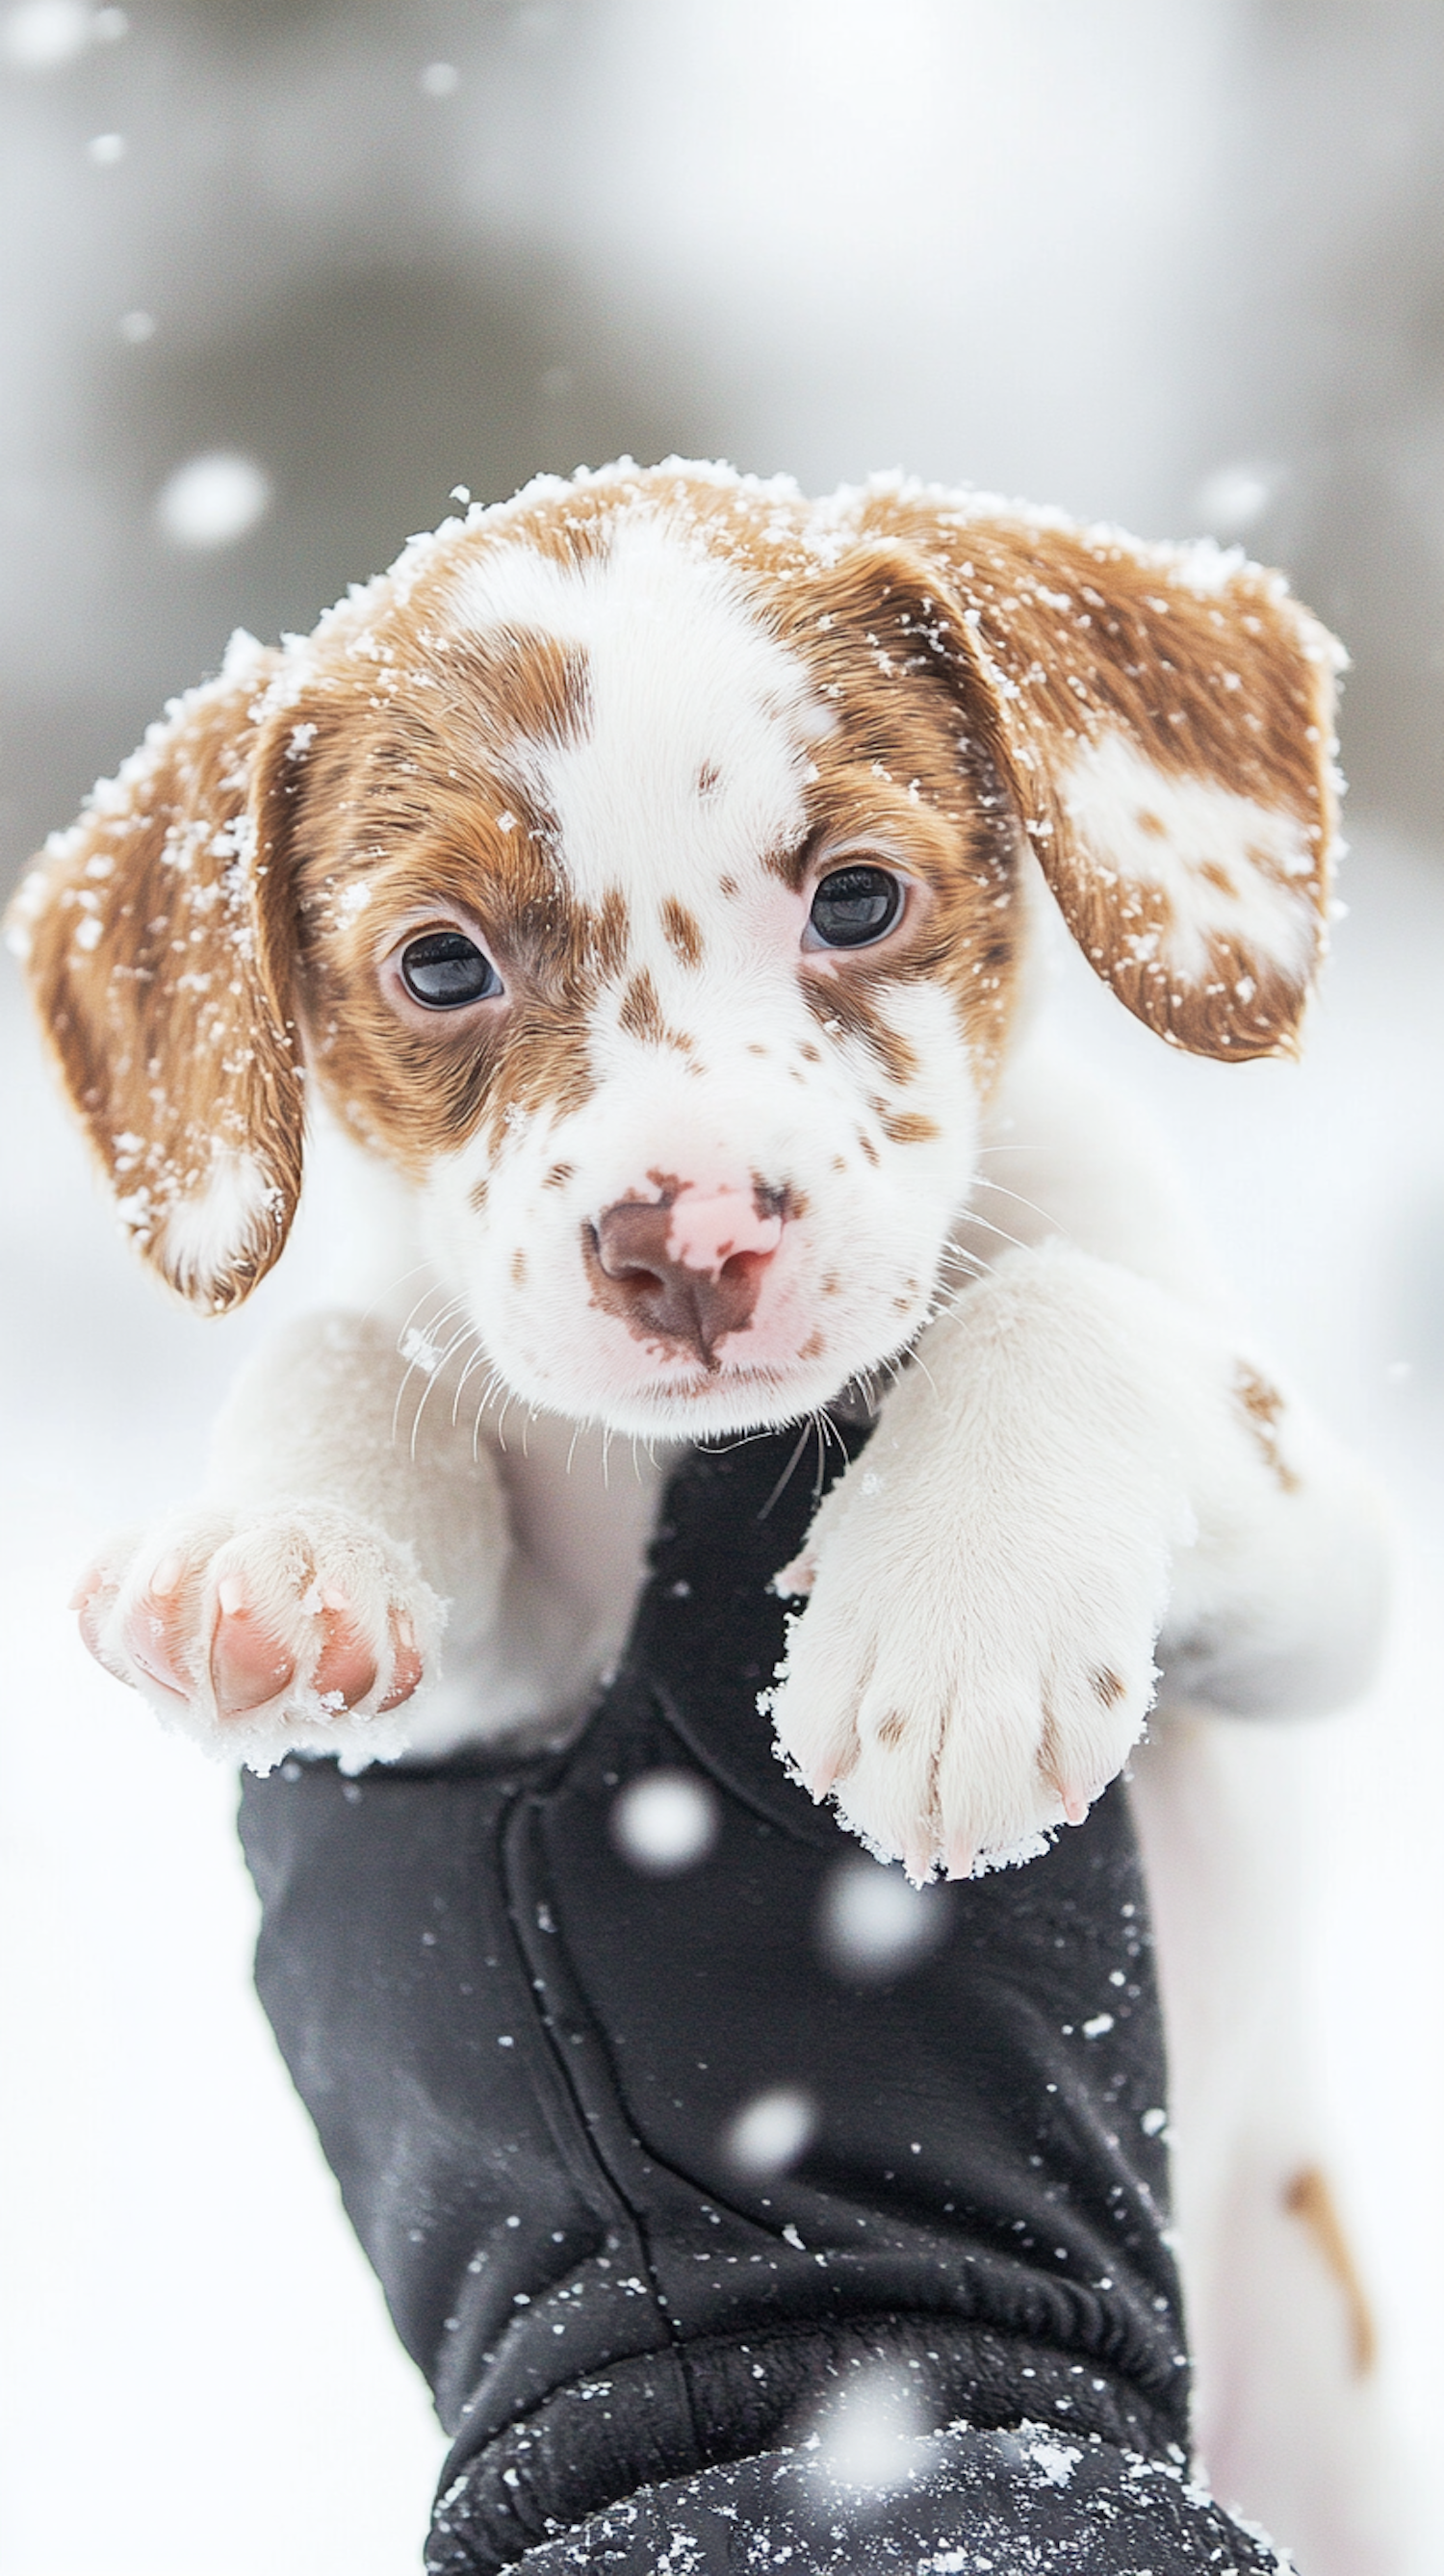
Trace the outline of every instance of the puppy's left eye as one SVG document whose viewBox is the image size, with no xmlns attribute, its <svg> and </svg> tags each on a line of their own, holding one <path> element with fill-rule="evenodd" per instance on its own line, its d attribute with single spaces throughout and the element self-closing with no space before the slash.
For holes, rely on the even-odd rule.
<svg viewBox="0 0 1444 2576">
<path fill-rule="evenodd" d="M 809 921 L 810 943 L 831 948 L 856 948 L 876 942 L 895 926 L 904 904 L 904 886 L 896 876 L 879 866 L 859 863 L 834 870 L 820 880 L 814 893 Z"/>
<path fill-rule="evenodd" d="M 428 933 L 408 943 L 400 958 L 401 979 L 412 998 L 430 1009 L 449 1010 L 500 994 L 503 982 L 491 962 L 473 941 L 458 931 Z"/>
</svg>

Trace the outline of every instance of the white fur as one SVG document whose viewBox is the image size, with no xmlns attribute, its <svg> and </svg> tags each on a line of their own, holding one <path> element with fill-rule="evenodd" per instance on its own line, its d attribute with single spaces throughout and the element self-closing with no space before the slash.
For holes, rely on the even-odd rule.
<svg viewBox="0 0 1444 2576">
<path fill-rule="evenodd" d="M 1299 894 L 1296 881 L 1313 873 L 1318 861 L 1296 819 L 1207 780 L 1160 771 L 1118 732 L 1108 731 L 1083 747 L 1059 776 L 1059 797 L 1094 865 L 1110 883 L 1116 878 L 1166 896 L 1172 922 L 1161 935 L 1143 920 L 1129 944 L 1140 960 L 1156 957 L 1188 981 L 1207 972 L 1209 936 L 1228 938 L 1292 978 L 1304 979 L 1313 959 L 1318 924 L 1312 908 Z M 1227 881 L 1222 885 L 1200 871 L 1206 862 Z"/>
<path fill-rule="evenodd" d="M 571 1729 L 626 1631 L 666 1458 L 631 1447 L 791 1420 L 913 1347 L 913 1362 L 882 1397 L 874 1440 L 823 1505 L 790 1583 L 809 1590 L 774 1700 L 781 1741 L 814 1781 L 833 1775 L 845 1819 L 916 1872 L 1026 1851 L 1116 1774 L 1146 1723 L 1158 1654 L 1196 1705 L 1249 1710 L 1328 1705 L 1359 1685 L 1380 1623 L 1383 1547 L 1372 1497 L 1290 1398 L 1270 1446 L 1238 1397 L 1245 1347 L 1169 1175 L 1137 1123 L 1036 1048 L 1020 1051 L 988 1101 L 946 994 L 915 985 L 891 1007 L 921 1066 L 901 1100 L 866 1049 L 808 1007 L 800 945 L 806 906 L 764 862 L 799 827 L 809 743 L 827 718 L 734 574 L 661 513 L 623 515 L 606 559 L 570 572 L 520 544 L 497 547 L 455 587 L 458 627 L 543 630 L 587 648 L 593 709 L 585 740 L 511 754 L 559 821 L 559 863 L 578 901 L 625 893 L 635 945 L 591 1017 L 592 1098 L 566 1115 L 542 1111 L 442 1158 L 415 1193 L 391 1176 L 352 1196 L 375 1239 L 352 1260 L 345 1312 L 301 1327 L 255 1366 L 219 1431 L 211 1496 L 192 1516 L 114 1552 L 95 1589 L 104 1660 L 155 1699 L 141 1655 L 158 1561 L 179 1551 L 188 1572 L 166 1592 L 169 1650 L 195 1678 L 191 1710 L 159 1696 L 207 1742 L 268 1761 L 285 1742 L 330 1746 L 354 1766 L 408 1738 L 419 1749 Z M 1172 900 L 1168 961 L 1184 972 L 1218 932 L 1302 973 L 1311 937 L 1288 887 L 1311 863 L 1293 823 L 1221 788 L 1164 776 L 1111 736 L 1075 757 L 1061 792 L 1095 864 Z M 590 1299 L 578 1243 L 613 1200 L 652 1195 L 655 1170 L 676 1174 L 702 1203 L 785 1181 L 807 1211 L 784 1225 L 749 1325 L 726 1336 L 715 1372 L 649 1345 Z M 297 1663 L 297 1688 L 239 1728 L 218 1724 L 207 1677 L 225 1567 L 240 1564 Z M 342 1589 L 375 1652 L 376 1683 L 357 1712 L 318 1705 L 307 1601 L 329 1582 Z M 254 1210 L 242 1171 L 170 1219 L 187 1258 L 210 1259 Z M 1251 2203 L 1250 2262 L 1287 2283 L 1298 2248 L 1266 2190 Z M 625 981 L 643 964 L 686 1054 L 623 1025 Z M 395 1722 L 377 1715 L 407 1624 L 421 1644 L 427 1679 Z M 1319 2370 L 1314 2439 L 1360 2417 L 1338 2357 Z M 700 967 L 672 955 L 658 919 L 666 895 L 686 901 L 706 934 Z M 1372 2576 L 1387 2562 L 1321 2538 L 1319 2576 Z M 936 1121 L 933 1142 L 890 1143 L 884 1121 L 893 1100 Z M 1242 2172 L 1257 2140 L 1246 2101 L 1212 2168 Z M 1172 2037 L 1185 2091 L 1199 2050 L 1185 1998 Z M 1240 875 L 1236 897 L 1189 872 L 1200 855 Z M 1218 2304 L 1199 2293 L 1206 2385 Z M 1279 2372 L 1259 2317 L 1255 2385 Z M 1217 2209 L 1223 2184 L 1184 2185 L 1185 2204 Z M 444 1674 L 437 1659 L 438 1603 L 450 1603 Z M 1255 2501 L 1243 2444 L 1237 2500 Z"/>
<path fill-rule="evenodd" d="M 260 1222 L 275 1194 L 274 1185 L 259 1162 L 247 1152 L 218 1150 L 200 1189 L 188 1197 L 175 1199 L 166 1211 L 160 1233 L 165 1268 L 181 1289 L 224 1276 L 256 1246 Z"/>
<path fill-rule="evenodd" d="M 804 666 L 769 634 L 733 570 L 683 530 L 646 507 L 618 520 L 604 561 L 568 568 L 523 546 L 500 547 L 460 577 L 454 603 L 458 626 L 537 629 L 587 651 L 592 720 L 584 739 L 564 747 L 517 743 L 512 757 L 560 823 L 562 865 L 579 898 L 595 904 L 610 890 L 622 890 L 643 920 L 668 895 L 714 902 L 717 876 L 795 841 L 803 823 L 802 782 L 809 746 L 835 722 L 814 695 Z M 699 779 L 715 770 L 715 782 L 699 793 Z"/>
</svg>

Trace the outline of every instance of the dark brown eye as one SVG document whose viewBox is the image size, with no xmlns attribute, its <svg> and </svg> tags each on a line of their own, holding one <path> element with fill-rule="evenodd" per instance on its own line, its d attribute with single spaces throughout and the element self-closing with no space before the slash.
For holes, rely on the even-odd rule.
<svg viewBox="0 0 1444 2576">
<path fill-rule="evenodd" d="M 494 966 L 473 941 L 458 931 L 429 933 L 409 943 L 401 954 L 400 969 L 403 982 L 411 997 L 426 1008 L 452 1010 L 501 993 L 504 987 Z"/>
<path fill-rule="evenodd" d="M 855 948 L 874 943 L 890 931 L 900 917 L 904 899 L 904 884 L 886 869 L 870 864 L 858 864 L 837 869 L 821 879 L 814 894 L 809 923 L 818 945 L 831 948 Z"/>
</svg>

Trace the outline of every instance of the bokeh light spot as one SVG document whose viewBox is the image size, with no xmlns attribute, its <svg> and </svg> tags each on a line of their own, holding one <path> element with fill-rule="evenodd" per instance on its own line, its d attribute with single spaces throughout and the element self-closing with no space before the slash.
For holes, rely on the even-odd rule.
<svg viewBox="0 0 1444 2576">
<path fill-rule="evenodd" d="M 92 13 L 82 0 L 23 0 L 23 5 L 13 7 L 5 14 L 0 40 L 6 60 L 20 68 L 37 72 L 57 69 L 77 58 L 93 39 Z"/>
<path fill-rule="evenodd" d="M 824 1960 L 834 1973 L 850 1980 L 879 1981 L 902 1973 L 921 1963 L 943 1940 L 952 1908 L 952 1890 L 944 1883 L 914 1888 L 898 1870 L 860 1856 L 841 1859 L 825 1882 L 817 1917 L 817 1937 Z"/>
<path fill-rule="evenodd" d="M 931 2465 L 932 2449 L 917 2387 L 909 2373 L 879 2362 L 860 2372 L 854 2382 L 812 2419 L 813 2475 L 830 2483 L 884 2495 L 912 2482 Z"/>
<path fill-rule="evenodd" d="M 725 2133 L 724 2146 L 729 2162 L 741 2173 L 755 2179 L 775 2177 L 790 2169 L 804 2152 L 817 2130 L 817 2107 L 801 2088 L 783 2087 L 758 2095 L 737 2114 Z"/>
<path fill-rule="evenodd" d="M 234 543 L 262 519 L 272 500 L 271 480 L 252 458 L 233 452 L 212 452 L 191 459 L 172 474 L 159 495 L 155 511 L 162 530 L 174 543 L 190 548 L 207 549 Z"/>
<path fill-rule="evenodd" d="M 710 1786 L 695 1774 L 677 1769 L 658 1769 L 636 1779 L 620 1793 L 611 1810 L 610 1823 L 613 1840 L 626 1859 L 639 1870 L 653 1876 L 673 1876 L 696 1866 L 710 1852 L 718 1830 L 718 1801 Z"/>
<path fill-rule="evenodd" d="M 1237 463 L 1216 469 L 1205 478 L 1196 493 L 1196 507 L 1204 526 L 1212 533 L 1223 538 L 1240 536 L 1260 522 L 1276 494 L 1281 480 L 1278 470 L 1256 463 Z"/>
</svg>

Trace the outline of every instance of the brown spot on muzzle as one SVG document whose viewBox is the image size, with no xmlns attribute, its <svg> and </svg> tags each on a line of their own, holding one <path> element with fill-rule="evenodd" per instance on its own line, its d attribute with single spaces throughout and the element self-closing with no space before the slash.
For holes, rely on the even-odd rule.
<svg viewBox="0 0 1444 2576">
<path fill-rule="evenodd" d="M 581 1227 L 581 1249 L 593 1304 L 622 1321 L 637 1341 L 696 1356 L 710 1373 L 719 1367 L 718 1347 L 726 1336 L 748 1329 L 771 1252 L 742 1249 L 726 1254 L 715 1271 L 688 1266 L 669 1252 L 674 1189 L 657 1201 L 619 1201 Z"/>
<path fill-rule="evenodd" d="M 695 915 L 675 897 L 666 897 L 661 906 L 661 921 L 664 934 L 674 952 L 686 966 L 695 967 L 701 963 L 705 949 L 703 934 Z"/>
</svg>

